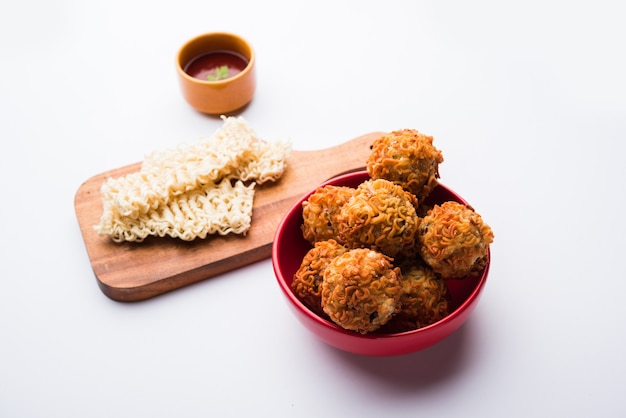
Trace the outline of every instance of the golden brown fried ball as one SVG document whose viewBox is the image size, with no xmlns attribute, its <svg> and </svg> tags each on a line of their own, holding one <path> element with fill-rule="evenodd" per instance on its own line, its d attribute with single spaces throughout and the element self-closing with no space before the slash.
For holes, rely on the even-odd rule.
<svg viewBox="0 0 626 418">
<path fill-rule="evenodd" d="M 400 185 L 405 189 L 413 194 L 421 201 L 438 185 L 438 165 L 443 162 L 442 152 L 433 146 L 433 138 L 413 129 L 404 129 L 389 133 L 375 140 L 372 146 L 372 151 L 366 162 L 367 171 L 372 179 L 384 178 Z"/>
<path fill-rule="evenodd" d="M 367 247 L 375 249 L 389 256 L 394 257 L 406 249 L 414 246 L 416 234 L 419 226 L 420 220 L 416 213 L 415 206 L 417 202 L 414 196 L 388 180 L 378 179 L 363 181 L 347 202 L 343 204 L 338 216 L 339 242 L 351 248 Z"/>
<path fill-rule="evenodd" d="M 334 240 L 318 241 L 314 245 L 305 255 L 298 270 L 294 275 L 291 287 L 297 297 L 311 310 L 321 316 L 325 316 L 321 306 L 321 296 L 323 276 L 325 270 L 329 263 L 336 257 L 347 251 L 347 248 L 341 245 Z"/>
<path fill-rule="evenodd" d="M 402 289 L 400 282 L 401 276 L 400 268 L 392 266 L 391 258 L 371 249 L 362 248 L 350 250 L 332 260 L 326 269 L 322 285 L 322 307 L 324 311 L 335 323 L 344 328 L 364 334 L 376 330 L 390 320 L 398 307 Z"/>
<path fill-rule="evenodd" d="M 445 281 L 437 276 L 430 267 L 420 264 L 414 264 L 403 271 L 401 281 L 402 287 L 401 308 L 385 328 L 385 332 L 404 332 L 424 327 L 433 324 L 449 314 L 449 295 Z"/>
<path fill-rule="evenodd" d="M 352 195 L 355 189 L 348 187 L 327 185 L 317 189 L 302 205 L 303 211 L 303 219 L 302 230 L 304 238 L 308 241 L 312 243 L 329 239 L 334 239 L 338 236 L 337 223 L 337 215 L 343 205 Z"/>
<path fill-rule="evenodd" d="M 494 235 L 490 227 L 484 223 L 481 216 L 472 209 L 457 202 L 449 201 L 439 205 L 435 205 L 421 221 L 418 236 L 421 257 L 435 272 L 445 278 L 461 278 L 481 270 L 487 260 L 489 246 L 493 241 Z"/>
</svg>

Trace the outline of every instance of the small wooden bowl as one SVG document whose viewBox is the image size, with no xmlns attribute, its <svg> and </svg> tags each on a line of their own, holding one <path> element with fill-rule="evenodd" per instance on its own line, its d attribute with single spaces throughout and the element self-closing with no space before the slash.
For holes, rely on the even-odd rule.
<svg viewBox="0 0 626 418">
<path fill-rule="evenodd" d="M 255 67 L 255 54 L 250 44 L 238 35 L 224 32 L 214 32 L 200 35 L 186 42 L 178 51 L 176 63 L 180 84 L 184 98 L 193 108 L 202 113 L 220 115 L 234 112 L 246 106 L 253 98 L 256 86 Z"/>
</svg>

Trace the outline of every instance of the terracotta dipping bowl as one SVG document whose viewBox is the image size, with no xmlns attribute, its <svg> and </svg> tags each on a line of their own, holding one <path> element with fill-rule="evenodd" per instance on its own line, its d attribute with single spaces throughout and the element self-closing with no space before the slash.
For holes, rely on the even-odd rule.
<svg viewBox="0 0 626 418">
<path fill-rule="evenodd" d="M 255 67 L 255 54 L 250 44 L 238 35 L 222 32 L 214 32 L 200 35 L 188 41 L 179 49 L 176 60 L 177 73 L 184 98 L 193 108 L 202 113 L 219 115 L 232 113 L 244 107 L 252 100 L 256 88 Z"/>
<path fill-rule="evenodd" d="M 282 220 L 277 229 L 272 250 L 272 262 L 277 281 L 290 309 L 303 326 L 324 342 L 338 349 L 356 354 L 372 356 L 390 356 L 406 354 L 420 350 L 436 344 L 456 331 L 470 316 L 476 306 L 487 279 L 489 268 L 489 262 L 479 275 L 462 279 L 448 280 L 447 285 L 452 300 L 451 313 L 436 323 L 413 331 L 390 334 L 372 333 L 364 335 L 344 329 L 312 312 L 296 297 L 291 288 L 293 276 L 299 267 L 304 256 L 311 246 L 303 237 L 301 232 L 302 216 L 302 203 L 316 190 L 312 190 L 295 203 Z M 370 178 L 365 170 L 333 178 L 320 186 L 328 184 L 353 187 Z M 431 203 L 440 203 L 451 200 L 466 204 L 467 202 L 450 189 L 440 184 L 431 194 L 427 200 Z"/>
</svg>

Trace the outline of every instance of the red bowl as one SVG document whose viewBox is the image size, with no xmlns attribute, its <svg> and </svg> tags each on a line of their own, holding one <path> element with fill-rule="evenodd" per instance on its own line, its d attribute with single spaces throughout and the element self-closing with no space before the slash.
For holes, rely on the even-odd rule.
<svg viewBox="0 0 626 418">
<path fill-rule="evenodd" d="M 299 267 L 304 256 L 311 247 L 310 243 L 304 239 L 301 231 L 302 217 L 302 203 L 316 190 L 312 190 L 298 201 L 283 218 L 277 229 L 272 249 L 272 264 L 277 280 L 290 308 L 297 318 L 309 331 L 328 344 L 342 350 L 356 354 L 372 356 L 390 356 L 406 354 L 426 348 L 444 339 L 458 329 L 469 317 L 476 306 L 487 279 L 489 268 L 489 261 L 480 274 L 462 279 L 446 280 L 452 303 L 452 309 L 450 314 L 434 324 L 412 331 L 388 334 L 372 333 L 366 335 L 344 329 L 314 313 L 301 302 L 292 291 L 291 284 L 295 273 Z M 370 177 L 365 170 L 335 177 L 320 185 L 330 185 L 355 187 Z M 426 203 L 434 204 L 452 200 L 468 205 L 467 201 L 440 183 L 429 196 Z"/>
</svg>

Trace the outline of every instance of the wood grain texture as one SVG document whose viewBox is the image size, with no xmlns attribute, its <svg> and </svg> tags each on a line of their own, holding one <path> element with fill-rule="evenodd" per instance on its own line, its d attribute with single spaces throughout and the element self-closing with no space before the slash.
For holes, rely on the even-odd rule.
<svg viewBox="0 0 626 418">
<path fill-rule="evenodd" d="M 351 140 L 335 147 L 311 151 L 293 151 L 287 160 L 287 168 L 279 182 L 256 186 L 251 227 L 246 236 L 237 235 L 213 236 L 206 239 L 189 242 L 171 238 L 150 238 L 140 243 L 113 243 L 108 236 L 99 236 L 93 228 L 99 221 L 103 211 L 100 188 L 108 177 L 118 177 L 140 170 L 141 162 L 99 174 L 85 181 L 78 189 L 75 196 L 75 211 L 90 261 L 99 286 L 105 295 L 114 300 L 128 302 L 144 300 L 238 268 L 270 257 L 274 233 L 284 215 L 298 199 L 324 181 L 337 175 L 363 169 L 373 141 L 382 134 L 374 132 Z"/>
</svg>

